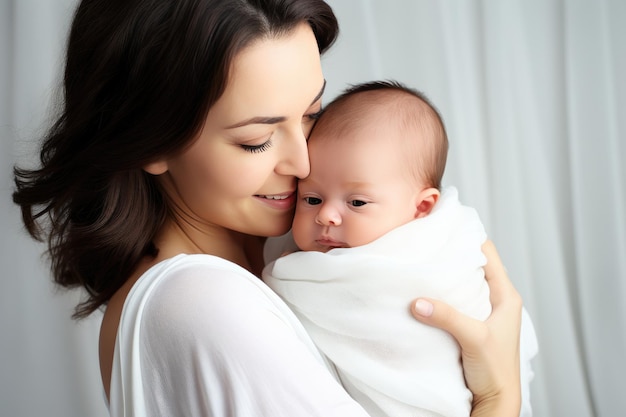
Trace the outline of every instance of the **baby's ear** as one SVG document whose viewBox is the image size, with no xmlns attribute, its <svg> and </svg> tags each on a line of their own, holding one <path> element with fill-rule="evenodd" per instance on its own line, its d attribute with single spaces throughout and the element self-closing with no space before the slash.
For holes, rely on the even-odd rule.
<svg viewBox="0 0 626 417">
<path fill-rule="evenodd" d="M 148 173 L 154 175 L 160 175 L 168 171 L 168 165 L 166 160 L 165 159 L 161 159 L 147 164 L 143 166 L 143 170 Z"/>
<path fill-rule="evenodd" d="M 440 193 L 438 189 L 434 188 L 426 188 L 419 193 L 416 200 L 416 209 L 415 218 L 419 218 L 427 216 L 430 213 L 440 197 Z"/>
</svg>

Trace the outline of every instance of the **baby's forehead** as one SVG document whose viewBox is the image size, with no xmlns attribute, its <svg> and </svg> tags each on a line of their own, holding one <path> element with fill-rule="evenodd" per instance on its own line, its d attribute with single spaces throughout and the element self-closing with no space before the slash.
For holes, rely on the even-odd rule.
<svg viewBox="0 0 626 417">
<path fill-rule="evenodd" d="M 428 103 L 408 92 L 395 89 L 382 89 L 376 90 L 361 91 L 341 98 L 337 101 L 329 103 L 318 122 L 321 128 L 356 129 L 368 124 L 375 124 L 390 127 L 401 125 L 407 129 L 419 127 L 422 123 L 414 123 L 418 120 L 427 121 L 436 121 Z"/>
<path fill-rule="evenodd" d="M 357 97 L 366 93 L 361 93 L 335 106 L 330 106 L 317 123 L 310 137 L 311 143 L 320 140 L 324 141 L 333 140 L 352 140 L 359 139 L 365 142 L 369 138 L 377 140 L 379 144 L 386 142 L 393 144 L 398 140 L 413 137 L 420 134 L 421 124 L 417 120 L 420 116 L 414 104 L 407 105 L 398 102 L 388 95 L 376 94 L 386 98 L 382 100 L 377 100 L 375 94 L 379 91 L 367 92 L 368 97 L 363 98 Z"/>
</svg>

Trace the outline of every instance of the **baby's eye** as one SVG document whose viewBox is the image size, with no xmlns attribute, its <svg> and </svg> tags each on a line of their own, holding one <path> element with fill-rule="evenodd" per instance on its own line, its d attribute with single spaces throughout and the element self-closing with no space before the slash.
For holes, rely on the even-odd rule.
<svg viewBox="0 0 626 417">
<path fill-rule="evenodd" d="M 311 205 L 317 205 L 321 204 L 322 200 L 320 198 L 314 197 L 304 197 L 305 202 Z"/>
<path fill-rule="evenodd" d="M 357 207 L 363 206 L 367 204 L 368 203 L 362 200 L 353 200 L 349 202 L 352 206 Z"/>
</svg>

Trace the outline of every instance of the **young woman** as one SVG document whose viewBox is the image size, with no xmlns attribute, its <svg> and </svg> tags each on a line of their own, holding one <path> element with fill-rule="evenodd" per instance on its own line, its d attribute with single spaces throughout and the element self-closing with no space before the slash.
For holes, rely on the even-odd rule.
<svg viewBox="0 0 626 417">
<path fill-rule="evenodd" d="M 330 7 L 319 0 L 83 0 L 76 11 L 68 43 L 62 112 L 43 142 L 39 170 L 16 169 L 15 202 L 21 206 L 24 221 L 33 238 L 47 238 L 55 281 L 64 287 L 85 287 L 89 297 L 76 309 L 76 317 L 83 317 L 100 308 L 105 308 L 100 337 L 100 361 L 102 377 L 112 416 L 168 415 L 245 416 L 366 415 L 334 378 L 332 371 L 287 307 L 259 280 L 266 237 L 283 235 L 292 225 L 297 179 L 306 177 L 309 170 L 306 137 L 319 112 L 325 83 L 319 58 L 337 36 L 337 23 Z M 434 300 L 420 300 L 412 307 L 416 318 L 449 331 L 461 344 L 465 376 L 474 396 L 473 416 L 515 416 L 519 411 L 518 341 L 521 300 L 507 278 L 492 245 L 485 249 L 490 261 L 485 271 L 491 283 L 493 314 L 485 323 L 473 320 Z"/>
</svg>

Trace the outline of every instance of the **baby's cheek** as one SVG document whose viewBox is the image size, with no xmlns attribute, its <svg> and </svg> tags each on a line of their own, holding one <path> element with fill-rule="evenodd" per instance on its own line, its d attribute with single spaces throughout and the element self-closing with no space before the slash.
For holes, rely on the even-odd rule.
<svg viewBox="0 0 626 417">
<path fill-rule="evenodd" d="M 310 224 L 309 216 L 305 214 L 300 210 L 296 209 L 296 213 L 294 219 L 292 227 L 292 234 L 295 242 L 298 247 L 302 250 L 310 250 L 309 247 L 311 239 L 311 230 L 312 226 Z"/>
</svg>

